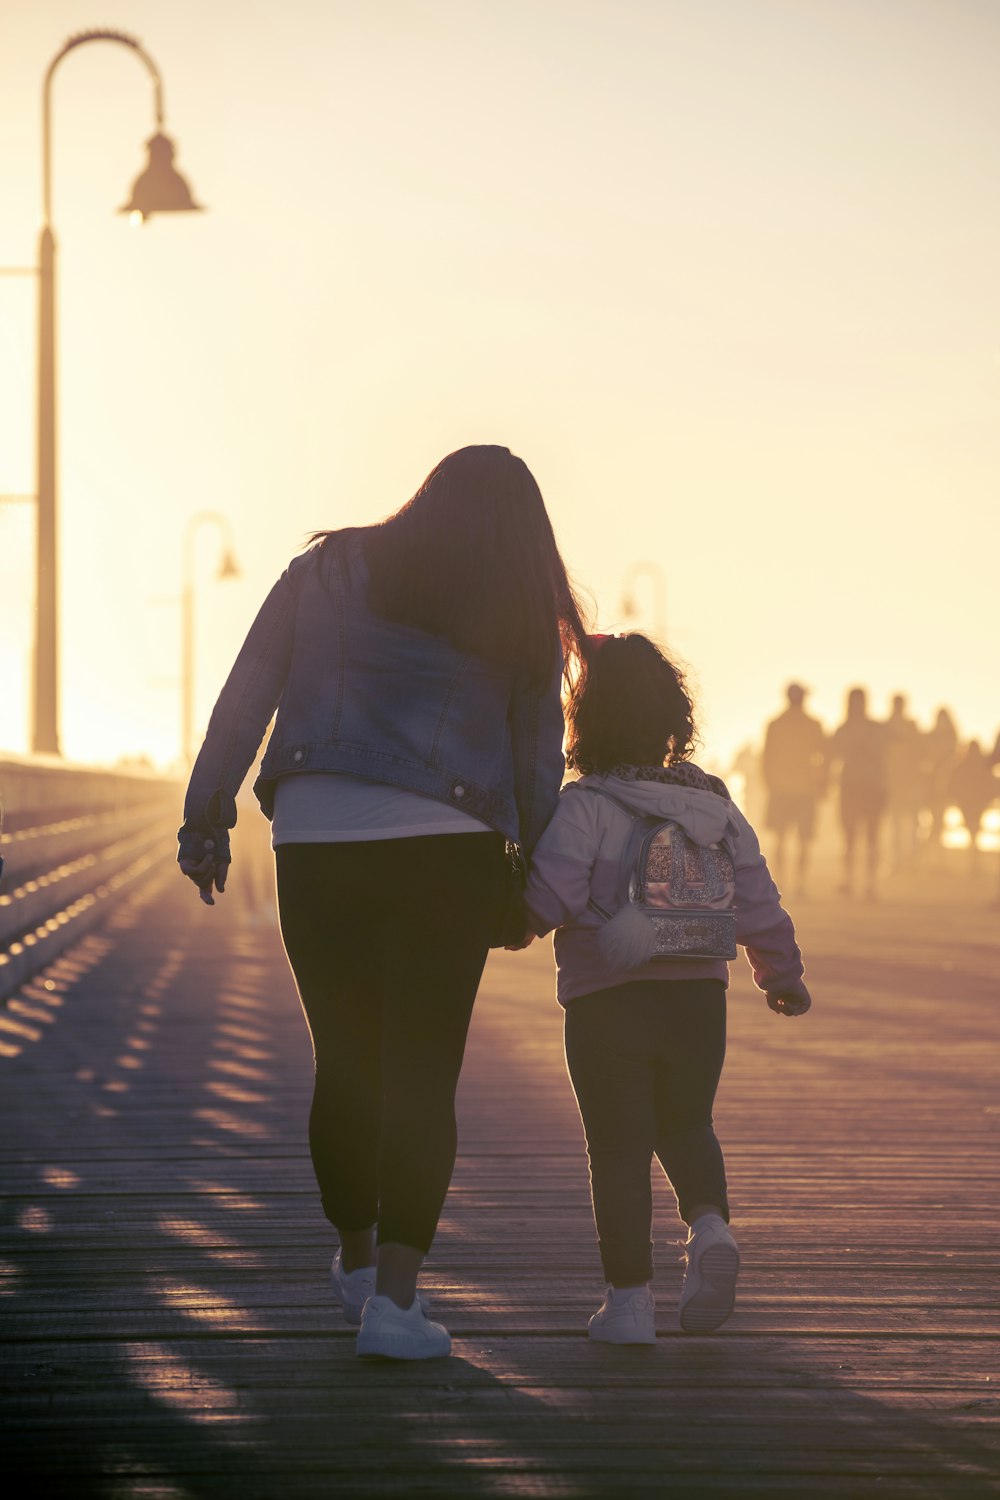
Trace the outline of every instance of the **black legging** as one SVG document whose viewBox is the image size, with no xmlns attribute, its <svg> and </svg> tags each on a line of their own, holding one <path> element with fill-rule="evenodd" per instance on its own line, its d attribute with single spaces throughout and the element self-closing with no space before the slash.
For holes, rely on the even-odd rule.
<svg viewBox="0 0 1000 1500">
<path fill-rule="evenodd" d="M 309 1128 L 310 1150 L 326 1216 L 339 1230 L 356 1231 L 378 1224 L 378 1240 L 429 1250 L 453 1171 L 457 1140 L 454 1101 L 469 1024 L 501 890 L 504 841 L 499 834 L 473 833 L 346 843 L 284 844 L 276 849 L 278 898 L 282 937 L 312 1035 L 316 1074 Z"/>
<path fill-rule="evenodd" d="M 725 1056 L 726 995 L 720 979 L 693 980 L 634 981 L 569 1000 L 565 1026 L 566 1057 L 586 1133 L 591 1169 L 592 1197 L 605 1277 L 613 1286 L 635 1286 L 652 1278 L 650 1166 L 655 1152 L 674 1189 L 681 1217 L 689 1223 L 693 1207 L 713 1203 L 729 1218 L 724 1158 L 712 1125 L 712 1108 Z"/>
</svg>

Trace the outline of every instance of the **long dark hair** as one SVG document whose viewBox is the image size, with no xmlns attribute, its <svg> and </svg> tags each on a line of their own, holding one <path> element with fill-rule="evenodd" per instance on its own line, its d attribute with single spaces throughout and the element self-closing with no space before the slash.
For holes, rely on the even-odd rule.
<svg viewBox="0 0 1000 1500">
<path fill-rule="evenodd" d="M 566 764 L 583 773 L 607 772 L 622 764 L 653 766 L 678 764 L 691 756 L 695 735 L 692 701 L 687 691 L 684 675 L 648 638 L 636 632 L 619 637 L 589 637 L 585 647 L 586 673 L 574 686 L 567 707 Z"/>
<path fill-rule="evenodd" d="M 399 511 L 364 533 L 364 550 L 370 573 L 368 607 L 382 617 L 428 631 L 503 670 L 522 675 L 540 687 L 551 680 L 559 638 L 567 671 L 582 663 L 583 624 L 581 610 L 560 555 L 538 485 L 525 463 L 503 446 L 475 445 L 452 452 L 437 464 L 414 495 Z"/>
</svg>

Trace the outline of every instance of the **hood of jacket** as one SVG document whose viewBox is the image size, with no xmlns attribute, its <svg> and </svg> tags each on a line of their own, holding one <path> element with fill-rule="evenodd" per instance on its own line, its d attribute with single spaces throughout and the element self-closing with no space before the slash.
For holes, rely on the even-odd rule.
<svg viewBox="0 0 1000 1500">
<path fill-rule="evenodd" d="M 738 823 L 732 803 L 714 792 L 691 787 L 646 780 L 625 779 L 611 775 L 590 775 L 580 779 L 579 785 L 599 792 L 603 788 L 615 799 L 637 815 L 676 822 L 694 843 L 704 846 L 719 842 L 729 833 L 734 839 L 738 831 Z"/>
</svg>

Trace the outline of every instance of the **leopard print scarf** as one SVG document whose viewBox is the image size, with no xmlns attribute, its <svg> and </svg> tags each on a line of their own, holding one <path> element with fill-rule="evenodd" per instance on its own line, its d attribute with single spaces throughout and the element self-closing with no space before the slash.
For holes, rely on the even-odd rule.
<svg viewBox="0 0 1000 1500">
<path fill-rule="evenodd" d="M 673 784 L 711 792 L 730 802 L 730 794 L 724 782 L 714 775 L 710 775 L 695 765 L 687 762 L 683 762 L 670 766 L 652 766 L 618 765 L 606 774 L 625 781 L 646 781 L 667 784 Z"/>
</svg>

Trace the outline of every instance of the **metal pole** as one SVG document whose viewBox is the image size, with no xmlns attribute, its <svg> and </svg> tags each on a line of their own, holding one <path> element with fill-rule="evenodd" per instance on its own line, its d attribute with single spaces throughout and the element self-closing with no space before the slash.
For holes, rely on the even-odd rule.
<svg viewBox="0 0 1000 1500">
<path fill-rule="evenodd" d="M 194 594 L 193 581 L 186 571 L 181 600 L 182 622 L 182 727 L 181 742 L 185 766 L 190 767 L 193 762 L 195 753 L 193 741 L 194 695 Z"/>
<path fill-rule="evenodd" d="M 641 560 L 631 565 L 623 579 L 621 607 L 623 615 L 627 618 L 636 618 L 640 614 L 634 593 L 636 582 L 643 577 L 649 578 L 652 586 L 653 604 L 653 635 L 661 645 L 666 645 L 666 582 L 663 570 L 659 565 L 651 561 Z"/>
<path fill-rule="evenodd" d="M 60 754 L 58 715 L 58 613 L 57 530 L 55 286 L 55 239 L 47 222 L 41 234 L 39 257 L 37 456 L 36 604 L 33 695 L 32 748 L 35 753 Z"/>
<path fill-rule="evenodd" d="M 49 65 L 43 82 L 43 126 L 42 176 L 43 222 L 39 254 L 39 307 L 38 336 L 36 612 L 32 705 L 32 750 L 37 753 L 60 754 L 58 715 L 59 677 L 57 534 L 55 243 L 51 222 L 51 91 L 53 75 L 60 61 L 78 46 L 99 40 L 125 45 L 142 60 L 153 81 L 155 115 L 158 129 L 163 119 L 162 85 L 156 65 L 135 39 L 123 33 L 101 29 L 71 37 Z"/>
<path fill-rule="evenodd" d="M 196 755 L 194 723 L 195 713 L 195 541 L 198 528 L 208 523 L 216 527 L 231 560 L 232 544 L 232 528 L 227 518 L 219 512 L 207 511 L 197 513 L 189 519 L 184 535 L 182 561 L 181 624 L 181 749 L 187 766 L 192 765 Z"/>
</svg>

